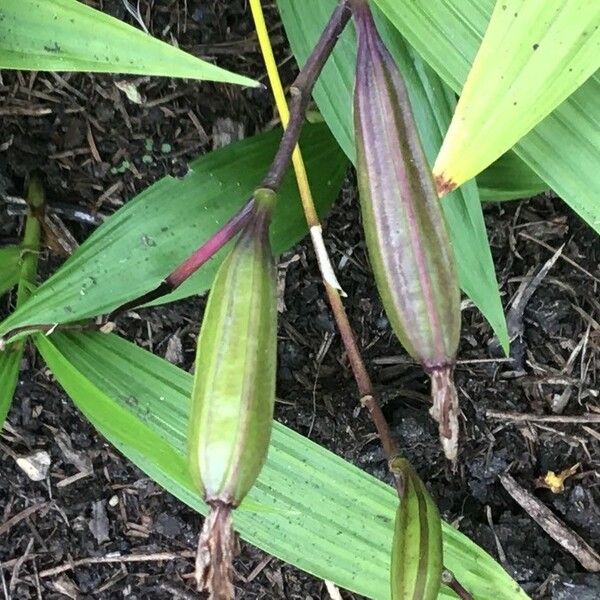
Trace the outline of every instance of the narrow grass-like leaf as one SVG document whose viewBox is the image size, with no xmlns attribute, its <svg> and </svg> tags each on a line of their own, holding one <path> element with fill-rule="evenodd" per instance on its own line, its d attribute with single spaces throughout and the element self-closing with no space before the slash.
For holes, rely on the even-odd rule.
<svg viewBox="0 0 600 600">
<path fill-rule="evenodd" d="M 499 0 L 496 4 L 490 22 L 469 73 L 453 118 L 434 166 L 434 173 L 440 191 L 451 190 L 475 176 L 510 148 L 579 87 L 600 67 L 600 3 L 587 0 Z"/>
<path fill-rule="evenodd" d="M 51 278 L 41 285 L 27 302 L 0 325 L 0 337 L 13 328 L 32 325 L 70 322 L 105 313 L 155 288 L 165 277 L 223 224 L 250 196 L 266 171 L 280 139 L 280 132 L 274 131 L 232 144 L 222 149 L 200 157 L 191 163 L 189 173 L 181 179 L 166 177 L 153 185 L 119 210 L 98 229 Z M 348 163 L 325 124 L 306 125 L 300 144 L 307 155 L 307 168 L 319 212 L 325 214 L 338 196 Z M 281 190 L 271 226 L 271 241 L 276 254 L 289 248 L 303 237 L 307 231 L 293 175 L 288 174 Z M 166 302 L 203 292 L 209 287 L 215 272 L 227 250 L 228 245 L 177 290 L 159 301 Z"/>
<path fill-rule="evenodd" d="M 475 182 L 444 198 L 442 205 L 457 261 L 461 287 L 488 319 L 505 348 L 509 345 L 506 325 L 479 199 Z M 454 108 L 453 95 L 434 72 L 418 56 L 383 16 L 378 21 L 379 30 L 388 48 L 394 57 L 405 79 L 425 153 L 431 165 L 437 154 Z M 356 41 L 354 29 L 350 25 L 341 37 L 316 86 L 314 96 L 324 117 L 338 141 L 349 156 L 355 157 L 352 118 L 352 95 L 356 58 Z M 335 4 L 335 0 L 307 0 L 301 3 L 290 0 L 277 0 L 287 35 L 298 60 L 301 64 L 307 57 Z"/>
<path fill-rule="evenodd" d="M 260 84 L 252 79 L 232 73 L 182 51 L 106 14 L 75 0 L 2 0 L 0 7 L 0 68 L 28 70 L 71 71 L 85 71 L 150 75 L 199 79 L 236 84 L 254 87 Z"/>
<path fill-rule="evenodd" d="M 397 496 L 394 490 L 347 462 L 280 424 L 275 423 L 267 462 L 256 484 L 235 516 L 235 525 L 245 539 L 268 552 L 317 576 L 375 600 L 390 600 L 389 568 Z M 61 384 L 95 426 L 118 448 L 150 476 L 179 498 L 200 512 L 206 511 L 185 468 L 184 462 L 192 376 L 115 335 L 58 333 L 49 338 L 38 336 L 37 343 L 45 360 Z M 477 599 L 520 600 L 528 597 L 490 556 L 449 525 L 443 525 L 444 562 Z M 443 589 L 440 598 L 450 599 L 456 596 Z"/>
<path fill-rule="evenodd" d="M 19 277 L 20 267 L 20 260 L 21 248 L 17 246 L 12 246 L 8 247 L 0 248 L 0 296 L 16 285 Z"/>
<path fill-rule="evenodd" d="M 598 175 L 598 149 L 600 145 L 600 129 L 597 125 L 600 121 L 600 74 L 597 72 L 513 147 L 515 152 L 590 225 L 600 232 L 600 179 Z M 429 0 L 374 0 L 386 15 L 419 53 L 454 91 L 460 92 L 468 74 L 490 19 L 495 0 L 437 0 L 433 3 Z M 599 4 L 591 0 L 590 5 L 599 8 Z"/>
<path fill-rule="evenodd" d="M 476 177 L 481 202 L 523 199 L 537 195 L 548 190 L 549 186 L 540 178 L 513 152 L 507 152 Z"/>
<path fill-rule="evenodd" d="M 346 155 L 353 161 L 355 154 L 354 146 L 351 98 L 354 80 L 356 51 L 354 36 L 346 31 L 338 41 L 332 57 L 326 64 L 314 90 L 313 95 L 324 118 Z M 481 200 L 504 199 L 513 199 L 535 195 L 542 189 L 548 189 L 548 185 L 543 183 L 523 161 L 510 151 L 507 156 L 494 163 L 484 171 L 485 180 L 477 180 L 480 192 Z M 288 0 L 278 0 L 278 4 L 290 43 L 297 60 L 302 63 L 310 53 L 334 5 L 333 0 L 306 0 L 301 3 Z M 384 39 L 392 52 L 396 55 L 390 36 L 389 27 L 381 27 Z M 510 179 L 504 180 L 506 162 L 511 164 Z M 518 190 L 524 191 L 523 196 L 515 196 Z M 489 190 L 486 186 L 488 182 L 493 182 L 493 186 Z M 386 22 L 380 18 L 378 22 L 382 25 Z M 409 80 L 408 84 L 412 94 L 412 87 Z M 432 162 L 439 148 L 436 149 Z"/>
<path fill-rule="evenodd" d="M 18 380 L 19 371 L 21 360 L 23 353 L 23 345 L 19 344 L 0 352 L 0 432 L 10 408 Z"/>
</svg>

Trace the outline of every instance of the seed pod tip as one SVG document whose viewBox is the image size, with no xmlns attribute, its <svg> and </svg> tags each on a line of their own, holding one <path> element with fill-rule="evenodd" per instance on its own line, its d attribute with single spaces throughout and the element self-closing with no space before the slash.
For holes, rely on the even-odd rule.
<svg viewBox="0 0 600 600">
<path fill-rule="evenodd" d="M 210 512 L 205 521 L 199 539 L 196 561 L 196 569 L 195 576 L 198 592 L 208 592 L 208 600 L 232 600 L 234 596 L 234 590 L 232 582 L 232 562 L 235 551 L 235 541 L 231 523 L 231 507 L 219 502 L 212 505 Z"/>
<path fill-rule="evenodd" d="M 431 381 L 431 393 L 433 405 L 430 411 L 431 416 L 438 422 L 440 439 L 446 458 L 454 462 L 457 456 L 459 427 L 458 420 L 459 404 L 456 390 L 453 379 L 453 370 L 451 366 L 432 369 L 429 374 Z"/>
</svg>

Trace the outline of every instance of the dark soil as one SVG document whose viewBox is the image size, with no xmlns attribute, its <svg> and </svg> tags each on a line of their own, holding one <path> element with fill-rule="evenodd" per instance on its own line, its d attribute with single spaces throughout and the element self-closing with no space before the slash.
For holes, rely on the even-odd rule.
<svg viewBox="0 0 600 600">
<path fill-rule="evenodd" d="M 346 303 L 386 413 L 403 450 L 429 485 L 445 518 L 493 554 L 533 597 L 560 600 L 600 598 L 600 577 L 586 573 L 577 561 L 543 532 L 503 489 L 497 477 L 507 471 L 593 546 L 600 547 L 599 436 L 597 426 L 583 423 L 514 422 L 507 416 L 492 419 L 485 411 L 572 415 L 600 411 L 597 371 L 600 335 L 600 304 L 597 299 L 600 247 L 596 234 L 561 202 L 549 195 L 522 202 L 486 206 L 486 220 L 505 306 L 509 307 L 518 289 L 564 244 L 563 254 L 542 281 L 519 317 L 515 310 L 511 322 L 517 335 L 512 347 L 512 361 L 500 360 L 490 328 L 476 309 L 465 302 L 460 360 L 456 375 L 464 415 L 460 461 L 454 476 L 445 465 L 428 411 L 428 384 L 421 370 L 409 360 L 392 333 L 374 288 L 359 225 L 353 182 L 350 178 L 327 224 L 326 238 L 343 287 L 351 299 Z M 38 355 L 27 349 L 15 400 L 0 441 L 0 598 L 192 598 L 193 551 L 202 518 L 155 485 L 96 434 L 56 386 Z M 33 170 L 41 171 L 55 214 L 40 272 L 46 277 L 94 227 L 71 218 L 75 206 L 92 216 L 106 216 L 162 175 L 183 173 L 188 159 L 212 148 L 217 137 L 249 136 L 274 124 L 269 93 L 165 79 L 123 78 L 136 83 L 146 103 L 140 107 L 128 101 L 109 76 L 2 73 L 0 82 L 3 116 L 0 131 L 0 244 L 20 238 L 23 220 L 13 199 L 22 195 L 24 177 Z M 285 310 L 280 316 L 278 396 L 286 400 L 277 407 L 277 419 L 383 479 L 387 476 L 384 458 L 367 417 L 358 411 L 356 389 L 324 296 L 310 245 L 303 242 L 287 255 Z M 176 38 L 182 48 L 217 58 L 220 65 L 260 77 L 263 71 L 245 1 L 142 3 L 144 17 L 154 35 Z M 181 340 L 182 352 L 169 355 L 180 367 L 190 370 L 203 301 L 191 299 L 162 308 L 140 311 L 142 320 L 124 317 L 118 321 L 120 333 L 148 347 L 148 330 L 152 332 L 152 351 L 163 356 Z M 325 584 L 244 544 L 236 568 L 240 598 L 328 599 Z M 15 463 L 15 455 L 45 449 L 51 457 L 49 478 L 33 483 Z M 71 561 L 117 554 L 173 553 L 174 561 L 70 565 Z M 535 485 L 549 470 L 557 472 L 580 463 L 560 494 Z M 293 68 L 280 24 L 271 29 L 286 79 L 291 80 Z M 103 9 L 131 22 L 120 1 L 104 0 Z M 68 482 L 78 462 L 94 469 L 88 477 Z M 2 314 L 10 310 L 12 297 L 1 299 Z M 270 23 L 277 23 L 277 14 L 270 10 Z M 343 591 L 342 598 L 358 597 Z"/>
</svg>

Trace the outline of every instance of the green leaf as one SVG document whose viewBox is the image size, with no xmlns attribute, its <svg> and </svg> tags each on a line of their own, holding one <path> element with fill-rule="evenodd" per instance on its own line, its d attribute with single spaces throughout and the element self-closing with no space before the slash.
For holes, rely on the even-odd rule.
<svg viewBox="0 0 600 600">
<path fill-rule="evenodd" d="M 4 350 L 0 350 L 0 431 L 1 431 L 10 408 L 14 394 L 17 385 L 20 365 L 23 354 L 23 344 L 17 344 Z"/>
<path fill-rule="evenodd" d="M 548 185 L 541 179 L 519 158 L 512 151 L 504 154 L 489 167 L 477 176 L 477 183 L 481 201 L 498 201 L 522 199 L 532 197 L 548 190 Z"/>
<path fill-rule="evenodd" d="M 279 558 L 315 575 L 370 598 L 390 600 L 389 564 L 397 497 L 391 488 L 307 439 L 275 422 L 267 463 L 244 505 L 235 512 L 235 525 L 243 538 Z M 207 513 L 185 468 L 185 449 L 192 376 L 115 335 L 59 333 L 50 337 L 38 336 L 36 342 L 49 367 L 79 408 L 110 441 L 158 483 L 199 512 Z M 444 525 L 444 562 L 477 599 L 516 600 L 528 597 L 489 555 L 449 525 Z M 439 598 L 454 599 L 453 593 L 443 590 Z"/>
<path fill-rule="evenodd" d="M 0 296 L 16 285 L 18 281 L 20 272 L 20 262 L 21 248 L 17 246 L 12 246 L 8 247 L 0 248 Z"/>
<path fill-rule="evenodd" d="M 444 198 L 442 205 L 457 259 L 461 287 L 487 318 L 505 349 L 508 349 L 508 334 L 480 203 L 475 182 Z M 455 103 L 453 95 L 434 72 L 427 66 L 384 17 L 378 19 L 378 27 L 387 47 L 393 55 L 406 81 L 424 149 L 429 161 L 433 163 L 452 115 Z M 316 86 L 314 96 L 324 117 L 338 141 L 349 157 L 354 157 L 352 109 L 352 96 L 356 59 L 355 31 L 350 26 L 342 35 Z M 298 60 L 303 63 L 320 34 L 335 4 L 335 0 L 310 0 L 300 3 L 289 0 L 278 0 L 278 6 L 292 48 Z"/>
<path fill-rule="evenodd" d="M 434 174 L 442 186 L 456 187 L 475 176 L 511 147 L 587 80 L 600 66 L 600 3 L 587 0 L 503 0 L 496 3 L 491 19 L 464 86 L 451 123 L 434 166 Z"/>
<path fill-rule="evenodd" d="M 275 131 L 235 143 L 190 162 L 188 174 L 181 179 L 165 177 L 147 189 L 113 215 L 86 240 L 63 266 L 33 293 L 32 297 L 0 325 L 0 337 L 15 327 L 71 322 L 105 313 L 155 288 L 165 277 L 225 222 L 251 195 L 269 166 L 280 139 L 280 131 Z M 347 167 L 347 161 L 324 124 L 306 125 L 300 143 L 306 156 L 308 173 L 320 215 L 327 212 L 339 193 Z M 307 230 L 293 174 L 288 173 L 280 193 L 271 228 L 271 239 L 276 255 L 289 248 L 303 237 Z M 217 268 L 230 246 L 226 247 L 173 293 L 162 298 L 162 303 L 205 291 L 210 285 Z"/>
<path fill-rule="evenodd" d="M 2 0 L 0 7 L 0 68 L 58 71 L 84 71 L 151 75 L 200 79 L 255 87 L 259 85 L 256 81 L 230 72 L 197 58 L 118 20 L 75 0 Z"/>
<path fill-rule="evenodd" d="M 600 121 L 600 75 L 596 73 L 540 123 L 516 144 L 514 150 L 525 163 L 593 227 L 600 232 L 600 180 L 597 176 L 600 141 L 600 129 L 597 125 Z M 469 72 L 493 10 L 494 0 L 440 0 L 433 2 L 429 0 L 374 0 L 409 42 L 453 90 L 460 92 Z M 589 2 L 590 6 L 599 7 L 598 2 Z"/>
</svg>

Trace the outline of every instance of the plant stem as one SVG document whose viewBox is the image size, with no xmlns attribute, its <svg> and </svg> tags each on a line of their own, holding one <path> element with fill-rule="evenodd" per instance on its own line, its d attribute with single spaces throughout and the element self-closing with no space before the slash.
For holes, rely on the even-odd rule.
<svg viewBox="0 0 600 600">
<path fill-rule="evenodd" d="M 215 233 L 186 259 L 155 288 L 138 297 L 119 306 L 109 315 L 109 319 L 114 319 L 117 315 L 137 306 L 147 304 L 174 291 L 178 287 L 199 269 L 232 239 L 237 235 L 252 216 L 255 205 L 254 198 L 251 198 Z"/>
<path fill-rule="evenodd" d="M 45 194 L 40 182 L 36 177 L 32 177 L 28 187 L 26 200 L 28 205 L 28 212 L 26 220 L 24 236 L 22 244 L 22 262 L 19 280 L 17 288 L 17 294 L 16 305 L 18 309 L 27 299 L 30 295 L 32 286 L 34 286 L 37 273 L 37 268 L 40 249 L 41 229 L 41 217 L 43 213 L 45 201 Z"/>
<path fill-rule="evenodd" d="M 321 224 L 315 209 L 302 156 L 297 142 L 304 115 L 315 81 L 349 18 L 348 2 L 343 0 L 337 6 L 316 47 L 290 89 L 291 99 L 289 109 L 286 101 L 259 0 L 249 0 L 262 52 L 280 117 L 285 130 L 279 150 L 262 185 L 277 191 L 291 155 L 306 219 L 312 235 L 315 229 L 321 230 Z M 360 395 L 360 402 L 368 411 L 376 429 L 388 461 L 398 454 L 398 449 L 376 396 L 353 330 L 349 321 L 338 287 L 329 283 L 324 267 L 332 267 L 325 249 L 325 257 L 319 255 L 322 251 L 316 246 L 314 234 L 312 237 L 329 303 L 342 339 Z M 450 571 L 444 571 L 451 576 L 448 584 L 462 600 L 473 600 L 469 593 L 463 588 Z M 393 473 L 399 497 L 403 497 L 404 487 L 403 478 Z M 361 0 L 352 5 L 360 7 L 365 3 Z"/>
<path fill-rule="evenodd" d="M 321 226 L 313 201 L 304 164 L 297 142 L 304 115 L 316 80 L 350 17 L 348 2 L 342 1 L 338 4 L 312 53 L 290 89 L 291 99 L 288 108 L 266 28 L 260 0 L 251 0 L 250 3 L 262 51 L 281 120 L 285 130 L 279 149 L 262 185 L 277 191 L 291 156 L 293 161 L 306 220 L 312 235 L 315 228 L 320 232 Z M 397 454 L 397 447 L 377 399 L 337 286 L 330 283 L 325 267 L 332 267 L 326 251 L 315 247 L 326 293 L 359 391 L 361 404 L 367 408 L 379 435 L 382 446 L 388 459 Z"/>
<path fill-rule="evenodd" d="M 371 380 L 367 371 L 353 330 L 349 321 L 348 316 L 342 301 L 339 291 L 324 281 L 324 285 L 333 314 L 344 345 L 359 392 L 361 405 L 367 409 L 378 433 L 385 455 L 388 460 L 398 454 L 398 449 L 380 405 L 374 392 Z M 401 485 L 398 477 L 394 474 L 397 487 Z"/>
<path fill-rule="evenodd" d="M 292 86 L 291 116 L 286 110 L 286 118 L 281 120 L 285 130 L 274 158 L 261 184 L 256 186 L 278 191 L 293 154 L 295 161 L 302 160 L 297 149 L 297 143 L 304 119 L 304 115 L 315 83 L 340 34 L 349 20 L 350 12 L 346 1 L 342 1 L 335 9 L 327 26 L 305 65 Z M 251 216 L 254 203 L 251 198 L 227 223 L 180 265 L 157 287 L 143 295 L 120 306 L 111 313 L 110 319 L 133 307 L 148 303 L 173 291 L 194 273 L 239 232 Z M 307 203 L 303 199 L 303 205 L 310 227 L 318 225 L 319 221 L 313 202 Z"/>
<path fill-rule="evenodd" d="M 36 280 L 41 238 L 41 220 L 45 206 L 45 194 L 42 186 L 37 177 L 32 176 L 28 184 L 26 198 L 28 208 L 23 239 L 21 246 L 21 267 L 17 286 L 16 307 L 20 307 L 29 297 Z M 17 340 L 11 347 L 21 352 L 24 347 L 24 340 Z M 0 351 L 4 350 L 5 344 L 0 337 Z M 0 426 L 2 419 L 0 417 Z"/>
<path fill-rule="evenodd" d="M 250 199 L 225 225 L 203 244 L 187 259 L 168 276 L 166 281 L 173 289 L 179 286 L 214 255 L 219 250 L 238 233 L 248 221 L 254 209 L 254 199 Z"/>
<path fill-rule="evenodd" d="M 288 109 L 280 82 L 274 80 L 273 75 L 277 70 L 265 25 L 260 0 L 251 0 L 251 7 L 256 27 L 259 32 L 259 40 L 263 54 L 268 54 L 268 65 L 269 77 L 277 102 L 277 107 L 285 130 L 274 160 L 260 186 L 275 190 L 279 189 L 293 153 L 295 152 L 300 156 L 297 143 L 304 120 L 305 111 L 309 103 L 314 85 L 351 15 L 347 0 L 343 0 L 337 5 L 311 54 L 290 89 L 291 98 Z M 318 217 L 313 203 L 312 207 L 303 202 L 309 227 L 318 225 Z"/>
<path fill-rule="evenodd" d="M 461 585 L 450 570 L 444 569 L 442 573 L 442 582 L 451 589 L 462 600 L 473 600 L 473 596 Z"/>
</svg>

